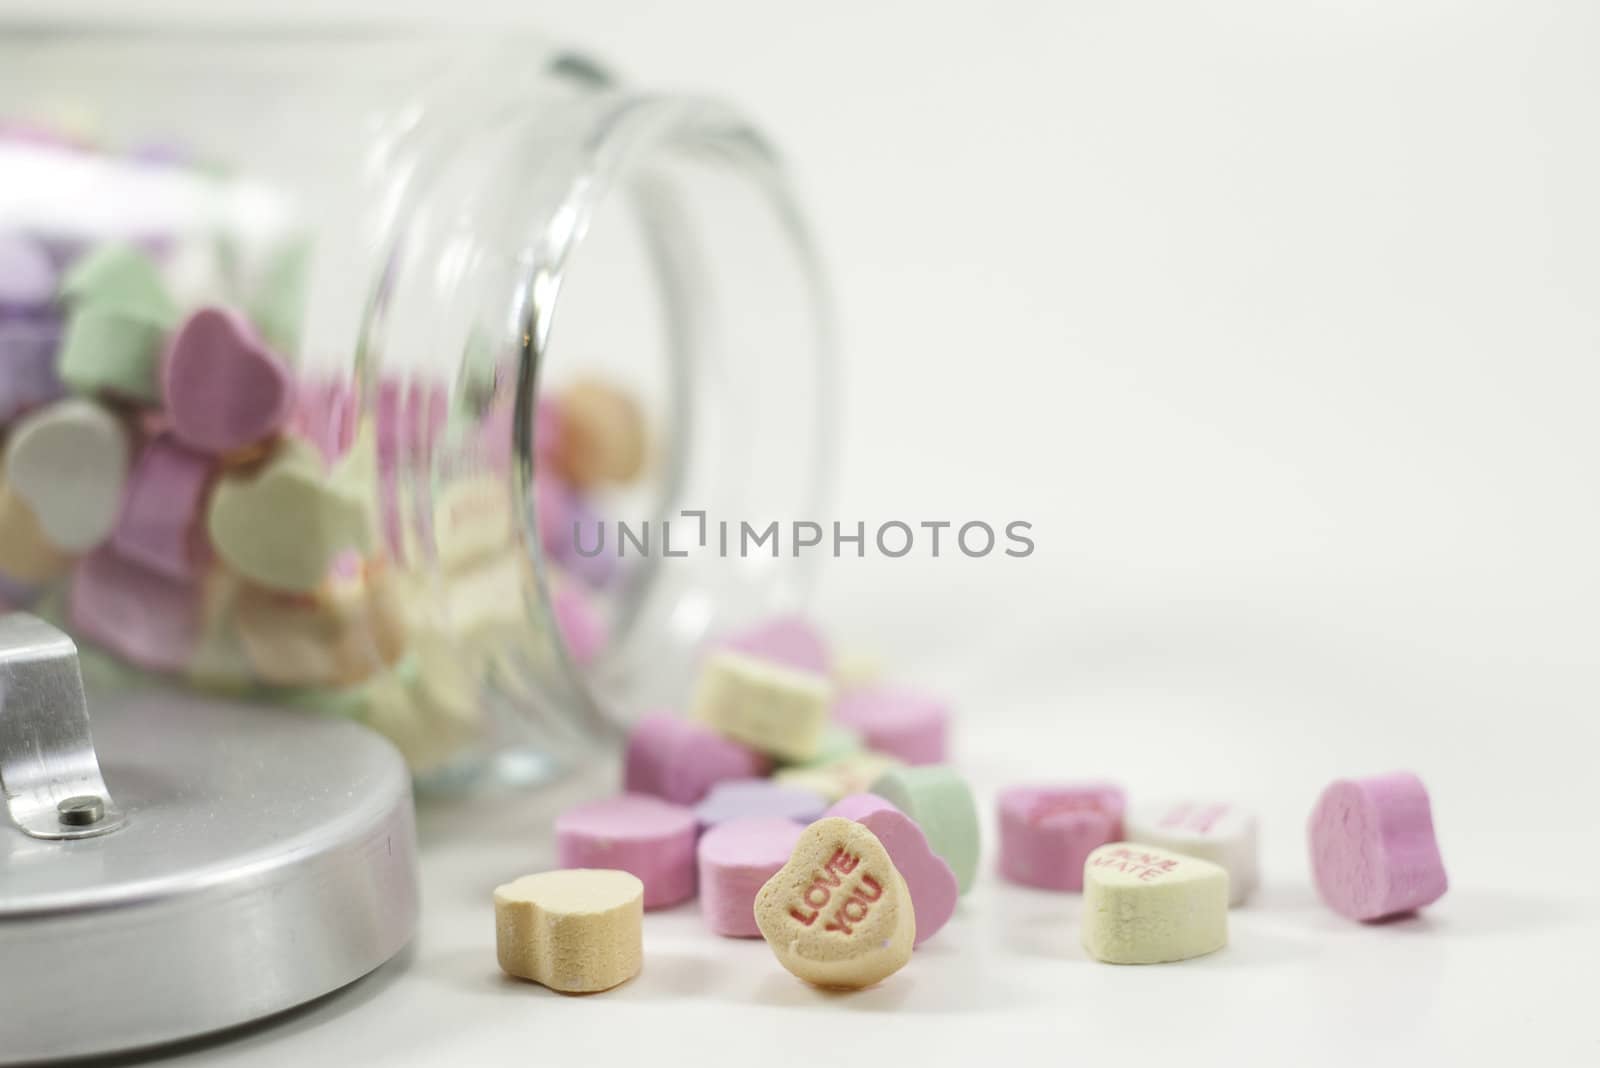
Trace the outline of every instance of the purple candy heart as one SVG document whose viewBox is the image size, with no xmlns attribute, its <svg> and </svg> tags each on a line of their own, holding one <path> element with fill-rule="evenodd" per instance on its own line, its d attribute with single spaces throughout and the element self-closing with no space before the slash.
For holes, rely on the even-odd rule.
<svg viewBox="0 0 1600 1068">
<path fill-rule="evenodd" d="M 0 425 L 9 422 L 24 412 L 59 398 L 67 392 L 56 371 L 56 359 L 62 328 L 54 321 L 0 321 Z"/>
<path fill-rule="evenodd" d="M 567 527 L 564 538 L 551 546 L 552 555 L 565 570 L 576 576 L 592 589 L 600 590 L 609 586 L 617 574 L 620 562 L 615 549 L 607 551 L 603 543 L 603 521 L 581 494 L 571 494 L 567 502 Z M 602 548 L 590 556 L 578 551 L 580 546 L 587 552 L 598 545 Z"/>
<path fill-rule="evenodd" d="M 37 241 L 18 233 L 0 234 L 0 313 L 27 313 L 51 310 L 57 290 L 58 274 L 47 249 Z"/>
<path fill-rule="evenodd" d="M 733 819 L 754 818 L 788 818 L 807 825 L 820 818 L 829 803 L 815 792 L 762 779 L 724 781 L 716 785 L 694 809 L 702 830 Z"/>
</svg>

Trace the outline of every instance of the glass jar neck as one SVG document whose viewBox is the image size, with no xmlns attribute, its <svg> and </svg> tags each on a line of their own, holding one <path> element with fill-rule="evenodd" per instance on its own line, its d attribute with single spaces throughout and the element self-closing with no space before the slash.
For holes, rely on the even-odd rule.
<svg viewBox="0 0 1600 1068">
<path fill-rule="evenodd" d="M 443 620 L 514 722 L 536 721 L 542 751 L 608 734 L 650 705 L 681 703 L 699 649 L 722 631 L 799 600 L 807 587 L 806 560 L 719 552 L 716 525 L 805 519 L 819 511 L 827 462 L 830 319 L 815 256 L 774 152 L 744 119 L 713 101 L 632 94 L 570 56 L 553 63 L 557 91 L 472 110 L 471 123 L 441 121 L 402 128 L 373 157 L 393 174 L 382 196 L 349 215 L 379 235 L 365 269 L 371 292 L 337 306 L 362 308 L 351 388 L 371 426 L 376 511 L 387 552 L 426 617 Z M 628 486 L 602 486 L 575 510 L 542 439 L 556 435 L 563 387 L 596 376 L 634 382 L 650 442 L 644 476 Z M 615 558 L 603 589 L 575 582 L 565 523 L 582 546 Z M 314 300 L 307 348 L 314 351 L 319 321 Z M 321 260 L 323 271 L 351 271 L 334 256 Z M 312 292 L 339 292 L 332 276 Z"/>
</svg>

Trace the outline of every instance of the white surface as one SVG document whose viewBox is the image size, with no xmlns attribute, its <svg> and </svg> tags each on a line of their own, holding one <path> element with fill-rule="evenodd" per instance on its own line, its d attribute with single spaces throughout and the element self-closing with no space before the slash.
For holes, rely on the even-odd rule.
<svg viewBox="0 0 1600 1068">
<path fill-rule="evenodd" d="M 427 812 L 426 926 L 413 959 L 279 1025 L 187 1056 L 218 1064 L 615 1065 L 763 1060 L 814 1063 L 1157 1063 L 1185 1055 L 1216 1063 L 1596 1063 L 1596 702 L 1600 695 L 1600 496 L 1596 490 L 1600 322 L 1599 4 L 1534 0 L 1371 4 L 1250 2 L 761 5 L 709 0 L 649 5 L 600 0 L 514 14 L 591 45 L 648 84 L 707 88 L 744 102 L 790 151 L 820 224 L 841 300 L 848 353 L 841 519 L 1032 519 L 1040 550 L 1030 560 L 842 562 L 829 573 L 824 609 L 839 628 L 960 703 L 962 762 L 985 787 L 1034 776 L 1118 776 L 1137 794 L 1229 793 L 1257 801 L 1263 814 L 1264 893 L 1236 917 L 1229 950 L 1183 966 L 1117 969 L 1088 962 L 1076 945 L 1075 900 L 983 882 L 945 933 L 883 987 L 848 999 L 809 992 L 782 973 L 763 946 L 712 939 L 691 909 L 648 917 L 646 973 L 616 994 L 573 1001 L 495 977 L 489 892 L 496 883 L 549 863 L 549 812 L 585 783 L 490 814 Z M 1348 924 L 1317 905 L 1307 885 L 1301 825 L 1329 777 L 1415 768 L 1430 785 L 1453 890 L 1421 920 L 1371 929 Z M 486 0 L 372 2 L 338 7 L 473 21 L 514 10 Z M 225 8 L 308 12 L 337 5 L 283 0 Z"/>
</svg>

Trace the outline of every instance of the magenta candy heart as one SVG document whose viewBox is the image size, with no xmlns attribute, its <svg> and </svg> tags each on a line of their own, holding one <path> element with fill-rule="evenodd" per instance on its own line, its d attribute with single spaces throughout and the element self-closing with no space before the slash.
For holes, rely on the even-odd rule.
<svg viewBox="0 0 1600 1068">
<path fill-rule="evenodd" d="M 959 896 L 958 881 L 949 865 L 933 852 L 922 829 L 889 801 L 872 794 L 855 794 L 840 800 L 825 812 L 823 818 L 840 817 L 862 824 L 880 840 L 895 867 L 904 878 L 911 897 L 916 920 L 915 945 L 919 946 L 939 931 L 952 918 Z"/>
<path fill-rule="evenodd" d="M 204 452 L 219 454 L 237 450 L 264 440 L 285 427 L 293 410 L 294 383 L 288 366 L 266 346 L 246 319 L 231 310 L 212 307 L 196 311 L 181 326 L 171 341 L 163 370 L 163 392 L 172 430 L 184 444 Z"/>
</svg>

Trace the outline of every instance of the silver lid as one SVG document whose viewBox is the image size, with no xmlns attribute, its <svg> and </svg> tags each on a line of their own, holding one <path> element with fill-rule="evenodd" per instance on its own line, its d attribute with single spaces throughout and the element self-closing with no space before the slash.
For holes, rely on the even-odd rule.
<svg viewBox="0 0 1600 1068">
<path fill-rule="evenodd" d="M 88 837 L 36 837 L 0 819 L 0 1063 L 85 1055 L 163 1043 L 244 1023 L 319 997 L 370 972 L 408 944 L 419 917 L 414 825 L 407 768 L 389 743 L 357 724 L 278 709 L 189 696 L 147 694 L 100 701 L 93 710 L 94 739 L 105 791 L 45 782 L 52 820 L 67 834 L 103 823 L 108 812 L 126 823 Z M 0 667 L 0 735 L 21 729 L 13 712 L 27 703 L 13 662 Z M 15 762 L 0 767 L 13 813 L 20 796 Z M 0 755 L 23 751 L 0 736 Z M 35 795 L 29 818 L 41 819 Z"/>
</svg>

